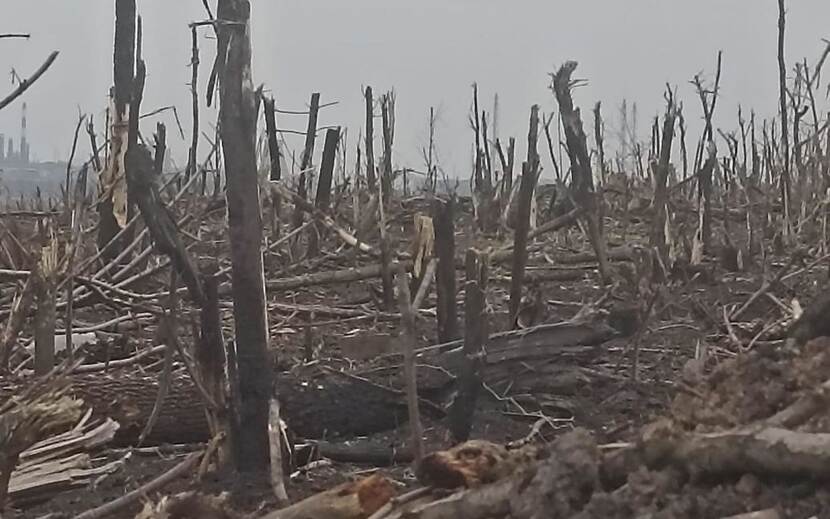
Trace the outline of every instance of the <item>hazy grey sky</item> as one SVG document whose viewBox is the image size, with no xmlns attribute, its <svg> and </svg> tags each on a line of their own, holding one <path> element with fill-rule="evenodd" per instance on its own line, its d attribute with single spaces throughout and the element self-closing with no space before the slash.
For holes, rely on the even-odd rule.
<svg viewBox="0 0 830 519">
<path fill-rule="evenodd" d="M 363 120 L 361 85 L 371 84 L 377 93 L 393 88 L 397 91 L 396 162 L 420 167 L 419 149 L 425 142 L 428 107 L 439 108 L 438 146 L 446 170 L 467 177 L 471 137 L 467 124 L 472 82 L 479 82 L 483 106 L 491 107 L 493 93 L 500 93 L 500 136 L 517 136 L 523 153 L 530 104 L 539 103 L 545 111 L 556 107 L 548 88 L 548 73 L 567 58 L 581 62 L 576 74 L 590 81 L 574 95 L 586 116 L 596 100 L 602 101 L 609 125 L 616 125 L 619 103 L 625 98 L 639 105 L 641 135 L 648 134 L 648 119 L 661 110 L 665 82 L 678 85 L 688 121 L 694 126 L 700 115 L 699 104 L 688 80 L 700 70 L 713 71 L 717 50 L 724 49 L 723 85 L 718 124 L 732 128 L 738 103 L 767 116 L 775 112 L 777 95 L 776 40 L 777 0 L 513 0 L 422 0 L 415 2 L 387 0 L 252 0 L 253 24 L 254 80 L 273 90 L 279 108 L 303 109 L 312 91 L 321 91 L 323 102 L 339 100 L 340 105 L 323 110 L 319 124 L 348 126 L 350 156 Z M 0 96 L 11 90 L 10 68 L 26 78 L 54 48 L 62 52 L 54 66 L 25 96 L 29 110 L 29 137 L 34 155 L 42 159 L 66 158 L 78 110 L 95 114 L 99 129 L 112 76 L 113 0 L 3 0 L 0 32 L 23 31 L 32 33 L 30 41 L 0 40 Z M 178 107 L 186 132 L 189 127 L 190 34 L 186 23 L 205 17 L 200 0 L 138 0 L 144 23 L 144 53 L 148 70 L 144 109 L 173 104 Z M 787 45 L 788 63 L 805 57 L 814 62 L 823 46 L 820 38 L 830 38 L 830 3 L 826 0 L 790 0 Z M 21 101 L 0 112 L 0 132 L 17 138 Z M 200 38 L 202 56 L 201 79 L 206 79 L 216 45 L 205 30 Z M 180 160 L 187 144 L 177 136 L 172 119 L 165 115 L 170 143 Z M 277 122 L 282 128 L 304 129 L 304 117 L 282 116 Z M 289 144 L 301 146 L 300 138 L 289 137 Z M 145 132 L 150 134 L 155 122 L 146 121 Z M 205 112 L 205 122 L 215 117 Z M 81 152 L 89 150 L 84 140 Z"/>
</svg>

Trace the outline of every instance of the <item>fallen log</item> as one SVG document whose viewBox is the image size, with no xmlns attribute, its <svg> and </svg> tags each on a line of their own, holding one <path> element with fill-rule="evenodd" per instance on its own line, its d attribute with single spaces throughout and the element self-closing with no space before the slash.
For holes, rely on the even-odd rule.
<svg viewBox="0 0 830 519">
<path fill-rule="evenodd" d="M 297 276 L 267 281 L 266 286 L 267 290 L 272 291 L 282 291 L 305 287 L 324 285 L 328 284 L 345 283 L 380 277 L 382 268 L 380 264 L 359 268 L 355 268 L 324 272 L 318 272 Z M 400 264 L 408 270 L 412 269 L 413 261 L 404 261 Z M 391 268 L 397 268 L 397 264 L 393 264 Z"/>
<path fill-rule="evenodd" d="M 317 373 L 301 375 L 282 373 L 278 379 L 277 390 L 281 404 L 281 414 L 291 430 L 300 437 L 312 439 L 362 436 L 393 429 L 406 421 L 406 404 L 401 394 L 356 377 L 327 376 Z M 135 442 L 152 412 L 158 390 L 158 375 L 120 370 L 104 373 L 70 375 L 71 387 L 69 394 L 84 401 L 93 411 L 93 418 L 111 418 L 119 423 L 120 427 L 113 441 L 116 446 L 130 445 Z M 195 443 L 210 440 L 210 435 L 200 393 L 186 374 L 176 373 L 171 378 L 168 393 L 162 403 L 156 424 L 144 442 L 147 446 L 168 443 Z M 21 384 L 6 384 L 0 391 L 0 402 L 21 390 Z"/>
<path fill-rule="evenodd" d="M 651 467 L 660 468 L 668 465 L 683 470 L 695 479 L 700 478 L 724 479 L 750 473 L 765 477 L 782 478 L 825 479 L 830 477 L 830 433 L 806 433 L 775 427 L 754 426 L 714 433 L 698 434 L 681 431 L 670 421 L 665 420 L 653 424 L 644 432 L 640 449 L 644 460 Z"/>
</svg>

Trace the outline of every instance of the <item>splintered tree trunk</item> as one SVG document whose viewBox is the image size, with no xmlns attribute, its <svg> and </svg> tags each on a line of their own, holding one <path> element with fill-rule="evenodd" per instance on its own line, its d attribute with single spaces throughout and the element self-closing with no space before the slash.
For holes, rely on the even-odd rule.
<svg viewBox="0 0 830 519">
<path fill-rule="evenodd" d="M 251 77 L 250 0 L 219 0 L 219 18 L 237 23 L 219 26 L 219 31 L 230 35 L 223 78 L 220 82 L 220 125 L 227 182 L 227 204 L 232 267 L 232 286 L 237 372 L 240 408 L 235 410 L 238 427 L 234 440 L 235 463 L 238 470 L 243 472 L 266 471 L 269 465 L 269 405 L 272 388 L 272 365 L 268 350 L 268 333 L 263 266 L 261 249 L 262 227 L 258 188 L 255 149 L 256 130 L 255 93 Z"/>
<path fill-rule="evenodd" d="M 326 135 L 315 201 L 315 207 L 322 212 L 327 213 L 329 209 L 331 198 L 331 191 L 336 155 L 340 133 L 340 128 L 326 130 Z M 308 251 L 308 256 L 316 256 L 319 252 L 319 238 L 324 229 L 320 224 L 311 229 Z"/>
<path fill-rule="evenodd" d="M 572 182 L 577 203 L 581 206 L 587 219 L 589 239 L 596 253 L 601 279 L 605 282 L 609 282 L 610 274 L 601 213 L 601 203 L 594 189 L 592 169 L 585 135 L 579 109 L 574 108 L 571 93 L 571 76 L 577 66 L 576 62 L 568 61 L 555 74 L 553 80 L 553 88 L 560 110 L 572 171 Z"/>
<path fill-rule="evenodd" d="M 126 134 L 126 121 L 130 102 L 135 63 L 136 21 L 136 7 L 135 0 L 116 0 L 115 4 L 114 71 L 113 106 L 110 162 L 101 178 L 101 197 L 98 207 L 100 218 L 97 241 L 99 249 L 104 249 L 120 231 L 123 223 L 119 221 L 115 214 L 126 212 L 122 207 L 125 197 L 118 194 L 121 190 L 126 189 L 124 177 L 124 166 L 123 157 L 127 143 L 123 141 Z M 124 243 L 130 243 L 128 237 L 124 236 L 118 243 L 106 249 L 102 256 L 105 261 L 110 261 L 118 256 Z"/>
<path fill-rule="evenodd" d="M 659 162 L 655 172 L 654 209 L 655 213 L 652 225 L 651 243 L 657 250 L 664 265 L 668 265 L 668 254 L 665 231 L 666 219 L 667 189 L 667 183 L 670 165 L 671 151 L 674 134 L 675 119 L 677 114 L 670 90 L 664 120 Z"/>
<path fill-rule="evenodd" d="M 486 312 L 486 289 L 488 277 L 487 255 L 470 248 L 466 256 L 465 315 L 465 331 L 459 393 L 450 410 L 450 428 L 454 441 L 459 443 L 469 439 L 474 414 L 481 383 L 479 371 L 481 362 L 479 357 L 489 334 Z"/>
<path fill-rule="evenodd" d="M 435 237 L 435 249 L 438 260 L 438 269 L 436 275 L 437 313 L 438 338 L 441 343 L 452 341 L 458 338 L 458 324 L 456 300 L 455 243 L 454 220 L 454 199 L 450 198 L 447 202 L 436 199 L 433 203 L 432 209 Z"/>
</svg>

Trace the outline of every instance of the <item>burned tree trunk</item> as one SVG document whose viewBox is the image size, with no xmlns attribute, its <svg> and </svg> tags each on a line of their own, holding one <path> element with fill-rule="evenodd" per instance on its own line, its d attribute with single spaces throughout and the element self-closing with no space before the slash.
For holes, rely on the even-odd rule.
<svg viewBox="0 0 830 519">
<path fill-rule="evenodd" d="M 307 182 L 308 174 L 311 168 L 316 138 L 320 93 L 313 93 L 311 97 L 309 112 L 309 116 L 304 149 L 301 159 L 301 169 L 298 180 L 297 192 L 303 200 L 307 200 L 308 187 Z M 292 224 L 292 230 L 300 227 L 303 223 L 303 212 L 300 208 L 295 206 Z M 294 248 L 295 254 L 298 254 L 299 248 L 299 235 L 294 242 Z"/>
<path fill-rule="evenodd" d="M 315 207 L 324 213 L 328 212 L 331 201 L 331 191 L 336 155 L 340 133 L 340 128 L 326 130 L 326 135 L 315 201 Z M 308 256 L 316 256 L 319 252 L 319 237 L 324 230 L 320 224 L 316 224 L 312 229 L 309 236 Z"/>
<path fill-rule="evenodd" d="M 268 334 L 262 254 L 261 250 L 262 232 L 255 150 L 256 129 L 255 94 L 251 77 L 250 0 L 219 0 L 219 18 L 236 23 L 220 25 L 218 31 L 228 36 L 229 44 L 220 87 L 220 110 L 221 136 L 227 180 L 227 198 L 229 237 L 231 247 L 233 310 L 235 328 L 236 372 L 238 376 L 238 400 L 240 407 L 235 410 L 235 421 L 241 425 L 233 439 L 236 469 L 245 472 L 267 470 L 269 463 L 269 405 L 272 388 L 272 374 L 268 348 Z"/>
<path fill-rule="evenodd" d="M 366 114 L 366 131 L 365 142 L 366 162 L 367 166 L 366 173 L 369 190 L 373 193 L 377 191 L 377 183 L 374 159 L 374 139 L 373 130 L 374 126 L 373 93 L 372 89 L 369 85 L 365 90 Z"/>
<path fill-rule="evenodd" d="M 574 108 L 571 93 L 572 83 L 571 76 L 577 66 L 576 62 L 568 61 L 553 75 L 552 87 L 559 105 L 572 171 L 572 183 L 576 201 L 582 208 L 587 219 L 589 239 L 597 255 L 600 276 L 604 282 L 609 282 L 610 274 L 604 237 L 601 204 L 594 187 L 591 164 L 579 109 Z"/>
<path fill-rule="evenodd" d="M 539 160 L 537 151 L 538 131 L 538 119 L 539 105 L 534 105 L 531 109 L 530 124 L 528 138 L 528 160 L 524 163 L 521 181 L 517 221 L 514 236 L 513 258 L 511 275 L 512 279 L 510 293 L 510 319 L 512 323 L 516 322 L 522 296 L 522 290 L 527 259 L 527 248 L 530 220 L 531 204 L 538 174 Z"/>
<path fill-rule="evenodd" d="M 465 333 L 459 383 L 459 393 L 450 410 L 450 428 L 455 442 L 465 442 L 469 437 L 481 382 L 480 375 L 481 355 L 488 337 L 489 331 L 486 314 L 486 289 L 488 276 L 487 255 L 472 249 L 468 249 L 466 259 L 465 310 Z"/>
<path fill-rule="evenodd" d="M 274 98 L 263 98 L 263 106 L 269 152 L 270 166 L 269 180 L 272 182 L 280 182 L 281 178 L 281 170 L 280 153 L 277 135 L 276 116 L 275 114 L 276 110 Z M 281 198 L 277 190 L 271 190 L 272 212 L 272 230 L 274 239 L 279 239 L 280 233 L 279 222 L 280 218 Z"/>
<path fill-rule="evenodd" d="M 438 342 L 448 342 L 458 338 L 458 325 L 456 299 L 455 244 L 454 209 L 455 201 L 453 197 L 446 202 L 436 199 L 433 203 L 432 210 L 435 235 L 435 248 L 438 259 L 438 269 L 436 275 Z"/>
</svg>

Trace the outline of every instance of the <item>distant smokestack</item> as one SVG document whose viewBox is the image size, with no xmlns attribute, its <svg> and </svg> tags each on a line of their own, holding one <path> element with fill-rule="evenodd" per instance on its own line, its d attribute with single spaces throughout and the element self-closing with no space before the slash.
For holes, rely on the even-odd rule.
<svg viewBox="0 0 830 519">
<path fill-rule="evenodd" d="M 27 120 L 26 115 L 27 109 L 27 105 L 25 102 L 22 104 L 21 127 L 20 154 L 20 161 L 24 164 L 29 164 L 29 148 L 26 135 L 27 127 Z"/>
<path fill-rule="evenodd" d="M 0 134 L 0 162 L 4 161 L 5 159 L 5 136 L 4 134 Z"/>
<path fill-rule="evenodd" d="M 6 156 L 9 161 L 10 159 L 10 161 L 15 159 L 14 148 L 14 142 L 12 137 L 9 137 L 7 145 L 7 152 Z"/>
</svg>

